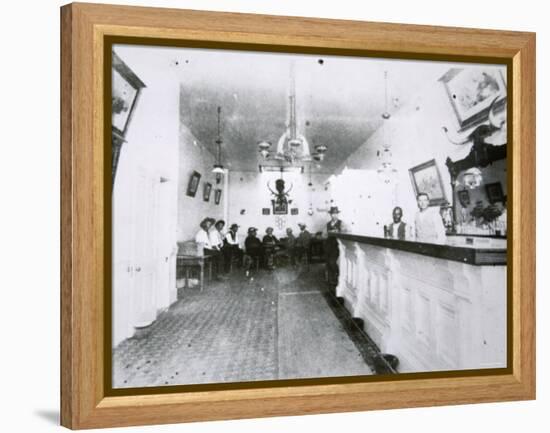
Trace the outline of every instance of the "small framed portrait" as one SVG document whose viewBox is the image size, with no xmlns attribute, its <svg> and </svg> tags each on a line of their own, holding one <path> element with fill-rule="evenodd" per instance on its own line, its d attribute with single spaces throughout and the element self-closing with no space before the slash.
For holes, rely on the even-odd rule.
<svg viewBox="0 0 550 433">
<path fill-rule="evenodd" d="M 457 191 L 457 195 L 458 199 L 462 207 L 465 208 L 469 206 L 471 202 L 470 197 L 469 190 L 465 189 Z"/>
<path fill-rule="evenodd" d="M 493 204 L 497 202 L 502 202 L 504 198 L 504 196 L 502 186 L 500 182 L 496 182 L 494 183 L 486 184 L 485 187 L 487 198 L 489 202 L 489 203 Z"/>
<path fill-rule="evenodd" d="M 191 197 L 195 197 L 198 187 L 200 181 L 201 175 L 199 172 L 195 171 L 194 170 L 190 177 L 186 194 Z"/>
<path fill-rule="evenodd" d="M 221 200 L 222 190 L 220 189 L 215 189 L 215 204 L 218 206 Z"/>
<path fill-rule="evenodd" d="M 431 160 L 416 166 L 410 169 L 409 172 L 415 196 L 416 196 L 420 193 L 427 193 L 430 200 L 429 205 L 432 206 L 439 206 L 447 202 L 443 185 L 440 173 L 436 163 L 435 158 Z"/>
<path fill-rule="evenodd" d="M 127 129 L 141 89 L 146 86 L 125 63 L 120 58 L 113 50 L 112 55 L 112 129 L 121 136 L 125 135 Z"/>
<path fill-rule="evenodd" d="M 299 209 L 297 208 L 292 208 L 291 211 L 291 215 L 298 215 L 299 213 Z"/>
<path fill-rule="evenodd" d="M 270 215 L 271 213 L 271 212 L 270 208 L 262 208 L 262 215 Z"/>
<path fill-rule="evenodd" d="M 203 200 L 208 202 L 209 201 L 212 188 L 212 184 L 208 182 L 207 181 L 204 185 L 203 196 Z"/>
<path fill-rule="evenodd" d="M 286 201 L 277 201 L 273 200 L 272 205 L 273 203 L 273 214 L 276 215 L 287 215 L 288 213 L 288 202 Z"/>
<path fill-rule="evenodd" d="M 461 131 L 485 120 L 488 117 L 490 104 L 497 98 L 499 99 L 495 103 L 495 109 L 503 109 L 506 105 L 506 85 L 505 78 L 501 70 L 497 68 L 493 68 L 488 67 L 470 68 L 452 68 L 439 80 L 443 83 L 451 104 L 456 115 Z"/>
</svg>

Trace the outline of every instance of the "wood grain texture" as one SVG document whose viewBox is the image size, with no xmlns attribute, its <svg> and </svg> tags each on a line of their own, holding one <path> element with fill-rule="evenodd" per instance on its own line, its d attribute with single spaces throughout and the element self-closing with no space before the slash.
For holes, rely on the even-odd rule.
<svg viewBox="0 0 550 433">
<path fill-rule="evenodd" d="M 529 399 L 535 396 L 535 35 L 530 33 L 271 16 L 85 4 L 73 4 L 62 7 L 61 149 L 61 421 L 64 426 L 76 429 L 85 428 L 334 412 Z M 513 329 L 512 374 L 434 379 L 396 380 L 364 383 L 247 389 L 119 397 L 106 397 L 103 385 L 104 285 L 106 276 L 104 263 L 105 205 L 104 170 L 111 169 L 103 164 L 103 36 L 135 36 L 178 40 L 249 44 L 258 48 L 273 45 L 303 49 L 352 49 L 422 58 L 464 56 L 490 58 L 513 62 L 511 182 L 513 255 L 511 269 Z"/>
</svg>

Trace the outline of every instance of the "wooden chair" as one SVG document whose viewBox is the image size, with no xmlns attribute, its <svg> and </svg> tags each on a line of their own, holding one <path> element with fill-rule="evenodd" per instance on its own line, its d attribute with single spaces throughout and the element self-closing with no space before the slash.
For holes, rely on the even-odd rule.
<svg viewBox="0 0 550 433">
<path fill-rule="evenodd" d="M 255 266 L 257 272 L 259 270 L 260 264 L 260 260 L 261 260 L 260 256 L 252 256 L 248 254 L 244 253 L 243 258 L 243 266 L 248 269 L 245 270 L 249 271 L 248 265 L 250 265 L 250 267 Z"/>
<path fill-rule="evenodd" d="M 229 272 L 232 273 L 233 271 L 233 267 L 235 266 L 242 267 L 243 265 L 243 259 L 244 255 L 239 253 L 240 254 L 235 254 L 235 252 L 231 252 L 229 256 Z"/>
<path fill-rule="evenodd" d="M 280 267 L 281 267 L 281 265 L 286 263 L 290 264 L 292 260 L 292 255 L 293 253 L 287 249 L 283 249 L 276 251 L 274 254 L 274 260 L 275 266 Z"/>
</svg>

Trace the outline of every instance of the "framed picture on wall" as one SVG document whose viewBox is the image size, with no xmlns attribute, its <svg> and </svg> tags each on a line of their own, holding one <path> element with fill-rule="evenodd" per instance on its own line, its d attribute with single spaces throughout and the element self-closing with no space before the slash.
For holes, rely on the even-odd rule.
<svg viewBox="0 0 550 433">
<path fill-rule="evenodd" d="M 485 185 L 485 189 L 487 196 L 488 201 L 492 204 L 496 202 L 502 202 L 504 198 L 504 196 L 502 186 L 500 182 L 495 182 L 493 183 L 487 184 Z"/>
<path fill-rule="evenodd" d="M 215 189 L 215 204 L 218 206 L 221 200 L 222 190 L 218 188 L 219 189 Z"/>
<path fill-rule="evenodd" d="M 502 109 L 506 106 L 506 93 L 507 95 L 505 76 L 497 69 L 483 66 L 476 68 L 452 68 L 439 80 L 443 83 L 449 99 L 457 118 L 461 130 L 468 128 L 485 120 L 488 117 L 490 104 L 495 100 L 495 110 Z"/>
<path fill-rule="evenodd" d="M 205 201 L 209 201 L 210 196 L 212 188 L 212 184 L 210 182 L 206 182 L 204 185 L 203 196 L 203 200 Z"/>
<path fill-rule="evenodd" d="M 271 209 L 269 208 L 262 208 L 262 215 L 270 215 L 271 211 Z"/>
<path fill-rule="evenodd" d="M 273 200 L 272 203 L 273 215 L 287 215 L 288 213 L 288 202 L 284 200 Z"/>
<path fill-rule="evenodd" d="M 191 197 L 195 197 L 199 184 L 201 176 L 200 172 L 194 171 L 191 175 L 189 180 L 186 194 Z"/>
<path fill-rule="evenodd" d="M 429 198 L 429 202 L 430 206 L 439 206 L 447 202 L 444 188 L 441 176 L 435 160 L 433 159 L 409 169 L 409 172 L 415 196 L 416 196 L 420 193 L 426 193 Z"/>
<path fill-rule="evenodd" d="M 113 50 L 112 57 L 112 108 L 112 128 L 121 136 L 125 135 L 141 90 L 145 85 L 140 79 L 120 58 Z"/>
<path fill-rule="evenodd" d="M 298 215 L 299 213 L 299 209 L 297 208 L 291 208 L 291 215 Z"/>
</svg>

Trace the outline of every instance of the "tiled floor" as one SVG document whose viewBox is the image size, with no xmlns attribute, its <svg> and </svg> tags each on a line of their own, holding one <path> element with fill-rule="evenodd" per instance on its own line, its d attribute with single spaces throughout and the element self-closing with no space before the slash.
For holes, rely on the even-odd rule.
<svg viewBox="0 0 550 433">
<path fill-rule="evenodd" d="M 146 337 L 124 340 L 113 352 L 113 388 L 268 380 L 298 377 L 311 377 L 370 374 L 371 370 L 366 364 L 364 355 L 355 347 L 341 323 L 327 302 L 322 265 L 312 265 L 309 271 L 300 271 L 289 268 L 278 269 L 273 272 L 260 271 L 249 280 L 238 270 L 226 281 L 208 283 L 202 293 L 197 289 L 187 289 L 182 298 L 159 317 Z"/>
</svg>

